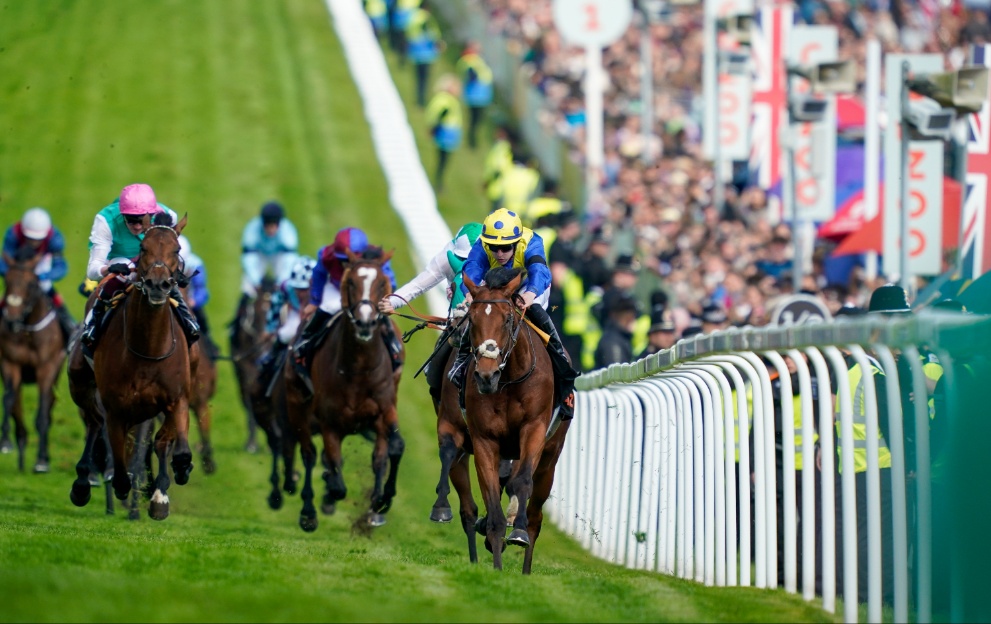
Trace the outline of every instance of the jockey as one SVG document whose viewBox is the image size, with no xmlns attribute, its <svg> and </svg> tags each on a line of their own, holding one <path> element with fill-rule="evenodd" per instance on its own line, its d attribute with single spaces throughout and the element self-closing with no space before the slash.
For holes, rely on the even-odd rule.
<svg viewBox="0 0 991 624">
<path fill-rule="evenodd" d="M 50 216 L 43 208 L 35 207 L 26 211 L 21 220 L 8 228 L 3 239 L 3 254 L 0 258 L 0 275 L 5 276 L 8 268 L 6 258 L 15 259 L 19 254 L 29 254 L 27 258 L 42 257 L 34 267 L 41 289 L 51 298 L 64 339 L 67 343 L 75 327 L 75 322 L 70 313 L 66 308 L 62 297 L 55 289 L 53 283 L 62 279 L 67 274 L 67 264 L 63 255 L 65 243 L 63 236 L 52 224 Z"/>
<path fill-rule="evenodd" d="M 119 197 L 100 211 L 94 219 L 90 237 L 90 253 L 86 278 L 102 282 L 98 288 L 98 296 L 91 311 L 87 316 L 80 340 L 90 356 L 102 329 L 104 316 L 110 307 L 109 301 L 116 293 L 121 291 L 130 283 L 134 276 L 135 261 L 140 252 L 140 245 L 149 219 L 164 213 L 174 227 L 178 220 L 176 213 L 167 207 L 157 202 L 153 189 L 145 184 L 132 184 L 122 190 Z M 199 337 L 199 326 L 178 290 L 178 286 L 174 286 L 170 296 L 175 302 L 180 324 L 186 336 L 188 345 L 192 345 Z"/>
<path fill-rule="evenodd" d="M 409 282 L 381 300 L 378 304 L 380 312 L 391 314 L 425 292 L 445 280 L 449 283 L 448 296 L 451 309 L 464 301 L 464 295 L 461 289 L 461 271 L 471 249 L 481 233 L 482 223 L 468 223 L 462 227 L 451 241 L 445 245 L 443 249 L 430 260 L 424 270 Z"/>
<path fill-rule="evenodd" d="M 409 282 L 381 300 L 378 304 L 379 310 L 386 314 L 391 314 L 444 280 L 448 282 L 449 311 L 464 301 L 464 294 L 461 288 L 462 280 L 462 268 L 473 246 L 481 233 L 482 224 L 473 222 L 464 225 L 444 248 L 429 261 L 425 269 Z M 431 362 L 439 362 L 439 366 L 428 366 L 427 371 L 428 386 L 432 395 L 439 402 L 442 371 L 450 352 L 451 348 L 446 331 L 439 337 L 435 353 Z"/>
<path fill-rule="evenodd" d="M 301 317 L 309 319 L 301 334 L 293 346 L 293 353 L 297 362 L 302 363 L 308 360 L 312 347 L 312 341 L 323 329 L 335 314 L 341 311 L 341 301 L 340 286 L 348 257 L 346 253 L 360 254 L 369 246 L 366 234 L 358 228 L 349 227 L 341 230 L 336 234 L 334 242 L 320 249 L 317 256 L 317 263 L 313 272 L 309 303 L 305 306 Z M 391 355 L 394 370 L 401 366 L 401 346 L 398 342 L 393 330 L 392 323 L 387 320 L 382 323 L 383 336 Z M 394 289 L 396 285 L 395 276 L 389 261 L 382 267 Z"/>
<path fill-rule="evenodd" d="M 275 340 L 270 349 L 260 361 L 258 379 L 261 386 L 267 389 L 283 360 L 282 356 L 295 337 L 301 321 L 301 312 L 304 302 L 308 302 L 313 272 L 318 261 L 308 256 L 300 256 L 295 262 L 289 278 L 280 284 L 274 294 L 269 308 L 266 325 L 266 332 L 275 334 Z"/>
<path fill-rule="evenodd" d="M 483 284 L 485 275 L 491 268 L 500 267 L 526 269 L 526 275 L 520 290 L 526 317 L 549 336 L 548 348 L 562 400 L 559 414 L 564 421 L 573 417 L 574 397 L 574 380 L 580 373 L 573 368 L 554 325 L 545 309 L 549 300 L 551 277 L 542 240 L 538 234 L 523 226 L 519 215 L 502 207 L 486 217 L 479 240 L 474 244 L 462 271 L 476 284 Z M 448 376 L 460 391 L 463 387 L 468 361 L 471 356 L 470 340 L 462 339 L 457 358 Z M 465 301 L 459 308 L 464 312 L 472 299 L 463 283 L 461 287 L 466 296 Z"/>
<path fill-rule="evenodd" d="M 298 238 L 296 227 L 285 216 L 283 207 L 278 202 L 270 201 L 262 206 L 260 214 L 249 221 L 242 233 L 242 299 L 239 310 L 245 305 L 248 299 L 254 297 L 267 271 L 272 273 L 277 283 L 287 279 L 297 256 Z"/>
<path fill-rule="evenodd" d="M 219 349 L 210 336 L 209 323 L 204 306 L 209 302 L 210 295 L 207 284 L 206 268 L 201 258 L 192 251 L 190 242 L 185 235 L 179 235 L 180 249 L 180 258 L 182 262 L 183 272 L 189 282 L 187 305 L 191 305 L 192 311 L 201 330 L 207 341 L 210 357 L 215 358 L 219 353 Z"/>
</svg>

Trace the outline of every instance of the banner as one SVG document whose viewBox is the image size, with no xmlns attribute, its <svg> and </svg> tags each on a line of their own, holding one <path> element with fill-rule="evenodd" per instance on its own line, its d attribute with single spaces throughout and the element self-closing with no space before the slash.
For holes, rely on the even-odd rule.
<svg viewBox="0 0 991 624">
<path fill-rule="evenodd" d="M 989 177 L 991 177 L 991 104 L 986 100 L 981 110 L 969 116 L 970 133 L 968 145 L 967 170 L 963 220 L 964 248 L 963 278 L 975 278 L 991 270 L 991 202 L 989 191 Z M 983 44 L 971 46 L 971 65 L 991 66 L 991 45 Z"/>
<path fill-rule="evenodd" d="M 834 180 L 836 176 L 836 104 L 834 96 L 820 96 L 829 103 L 824 119 L 817 123 L 804 122 L 790 125 L 795 181 L 785 177 L 784 186 L 786 211 L 785 220 L 828 221 L 835 212 Z M 838 40 L 837 29 L 832 26 L 817 26 L 795 25 L 789 38 L 787 58 L 789 64 L 806 66 L 837 60 Z M 799 77 L 791 77 L 791 92 L 796 95 L 808 93 L 810 88 L 809 82 Z"/>
</svg>

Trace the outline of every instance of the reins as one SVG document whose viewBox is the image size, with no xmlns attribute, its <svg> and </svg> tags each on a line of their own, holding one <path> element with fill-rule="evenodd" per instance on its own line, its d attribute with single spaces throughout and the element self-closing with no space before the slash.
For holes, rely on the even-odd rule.
<svg viewBox="0 0 991 624">
<path fill-rule="evenodd" d="M 168 311 L 172 341 L 171 349 L 165 354 L 161 356 L 151 356 L 140 353 L 133 348 L 128 341 L 127 336 L 127 305 L 125 301 L 122 305 L 123 309 L 123 338 L 128 351 L 134 355 L 140 358 L 152 361 L 162 361 L 172 356 L 176 349 L 177 342 L 175 334 L 175 321 L 171 310 Z"/>
</svg>

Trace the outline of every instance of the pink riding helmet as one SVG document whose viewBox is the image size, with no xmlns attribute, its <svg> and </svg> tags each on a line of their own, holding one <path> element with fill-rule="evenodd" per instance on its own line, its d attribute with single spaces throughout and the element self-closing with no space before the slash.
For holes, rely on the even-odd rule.
<svg viewBox="0 0 991 624">
<path fill-rule="evenodd" d="M 148 184 L 133 184 L 123 188 L 120 195 L 119 205 L 121 213 L 127 215 L 135 215 L 154 214 L 160 211 L 153 189 Z"/>
</svg>

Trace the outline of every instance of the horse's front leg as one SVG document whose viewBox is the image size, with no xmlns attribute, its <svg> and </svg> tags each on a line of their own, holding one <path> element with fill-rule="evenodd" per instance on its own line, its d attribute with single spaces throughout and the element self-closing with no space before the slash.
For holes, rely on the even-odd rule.
<svg viewBox="0 0 991 624">
<path fill-rule="evenodd" d="M 202 401 L 198 396 L 196 404 L 193 409 L 200 433 L 202 447 L 201 452 L 203 464 L 203 470 L 205 474 L 213 474 L 216 470 L 216 465 L 213 458 L 213 452 L 211 438 L 212 417 L 209 406 L 208 401 L 204 399 Z M 194 392 L 200 392 L 197 388 Z M 205 366 L 205 362 L 200 365 Z M 197 383 L 191 380 L 191 383 Z"/>
<path fill-rule="evenodd" d="M 473 498 L 470 480 L 469 463 L 469 455 L 462 450 L 452 463 L 450 474 L 450 480 L 459 496 L 460 504 L 460 514 L 462 525 L 467 537 L 470 562 L 477 563 L 477 542 L 475 525 L 477 520 L 478 508 Z"/>
<path fill-rule="evenodd" d="M 18 455 L 18 470 L 24 472 L 24 458 L 27 442 L 27 431 L 23 419 L 21 397 L 21 371 L 19 366 L 4 363 L 3 368 L 4 390 L 3 400 L 4 416 L 4 424 L 8 426 L 3 432 L 3 439 L 9 443 L 9 432 L 8 417 L 13 417 L 15 426 L 15 437 Z"/>
<path fill-rule="evenodd" d="M 125 501 L 131 489 L 131 483 L 127 471 L 127 457 L 126 440 L 128 427 L 119 421 L 115 414 L 107 411 L 105 425 L 113 461 L 113 474 L 112 483 L 114 494 L 118 500 Z"/>
<path fill-rule="evenodd" d="M 441 523 L 449 522 L 454 518 L 448 498 L 450 491 L 450 474 L 452 466 L 463 443 L 463 435 L 460 436 L 461 442 L 456 441 L 454 427 L 440 418 L 437 425 L 439 456 L 441 465 L 439 481 L 436 487 L 437 499 L 433 505 L 430 517 L 431 521 Z"/>
<path fill-rule="evenodd" d="M 398 468 L 405 449 L 405 442 L 400 433 L 395 405 L 388 405 L 384 420 L 387 434 L 386 443 L 386 450 L 389 461 L 389 472 L 381 499 L 373 499 L 373 512 L 383 514 L 391 508 L 392 502 L 397 492 Z M 378 481 L 378 471 L 376 480 Z"/>
<path fill-rule="evenodd" d="M 102 435 L 103 427 L 92 419 L 85 419 L 86 433 L 83 452 L 76 466 L 77 478 L 74 482 L 70 491 L 70 499 L 75 506 L 82 507 L 89 503 L 91 493 L 91 486 L 89 478 L 92 469 L 95 469 L 92 458 L 92 454 L 98 435 Z"/>
<path fill-rule="evenodd" d="M 154 483 L 154 487 L 149 508 L 149 516 L 155 520 L 164 520 L 169 516 L 170 501 L 167 493 L 171 483 L 168 475 L 167 462 L 170 447 L 177 437 L 174 418 L 171 414 L 167 414 L 164 421 L 156 433 L 154 440 L 154 447 L 159 467 Z M 173 454 L 173 469 L 175 473 L 175 454 Z M 176 473 L 177 484 L 180 479 Z"/>
<path fill-rule="evenodd" d="M 299 520 L 300 527 L 307 532 L 314 532 L 318 525 L 318 521 L 315 507 L 313 503 L 314 493 L 312 482 L 312 472 L 316 463 L 317 455 L 316 449 L 309 431 L 301 432 L 299 438 L 301 455 L 304 467 L 304 483 L 301 493 L 303 504 Z"/>
<path fill-rule="evenodd" d="M 494 441 L 478 439 L 473 435 L 472 440 L 474 448 L 476 472 L 486 511 L 486 516 L 483 526 L 486 537 L 486 548 L 493 553 L 493 567 L 502 570 L 502 552 L 505 547 L 506 520 L 501 503 L 501 491 L 498 474 L 499 454 L 498 444 Z"/>
<path fill-rule="evenodd" d="M 35 425 L 39 438 L 37 459 L 33 469 L 35 473 L 49 473 L 49 431 L 51 423 L 51 412 L 55 403 L 54 386 L 61 364 L 59 360 L 56 365 L 49 364 L 37 373 L 37 381 L 39 398 L 36 414 Z"/>
<path fill-rule="evenodd" d="M 324 445 L 324 458 L 325 470 L 323 476 L 326 488 L 321 507 L 321 511 L 328 516 L 336 512 L 336 502 L 345 498 L 347 494 L 347 489 L 343 477 L 343 459 L 341 451 L 341 444 L 342 438 L 341 434 L 327 427 L 322 427 L 322 434 Z M 376 489 L 381 485 L 376 477 Z"/>
<path fill-rule="evenodd" d="M 163 429 L 171 422 L 171 427 L 167 430 L 171 436 L 168 442 L 176 442 L 172 454 L 171 464 L 177 485 L 184 485 L 188 482 L 190 474 L 193 468 L 192 453 L 188 440 L 189 418 L 189 405 L 186 396 L 181 396 L 171 411 L 167 413 Z"/>
<path fill-rule="evenodd" d="M 527 529 L 527 515 L 525 511 L 533 490 L 533 475 L 542 454 L 545 440 L 546 427 L 541 423 L 535 423 L 523 428 L 520 434 L 520 460 L 513 463 L 513 472 L 506 489 L 511 493 L 511 504 L 514 499 L 518 508 L 522 513 L 517 513 L 513 523 L 513 529 L 507 539 L 508 544 L 519 546 L 526 548 L 530 546 L 530 541 Z"/>
<path fill-rule="evenodd" d="M 276 510 L 281 509 L 283 502 L 283 498 L 279 486 L 279 478 L 278 465 L 283 443 L 281 434 L 276 423 L 270 423 L 266 430 L 265 428 L 267 441 L 272 458 L 272 466 L 269 479 L 272 489 L 267 499 L 268 504 L 271 509 Z"/>
<path fill-rule="evenodd" d="M 148 473 L 146 462 L 150 446 L 153 421 L 149 420 L 138 425 L 134 438 L 134 448 L 129 463 L 129 470 L 132 486 L 131 500 L 128 509 L 128 516 L 130 520 L 140 520 L 140 512 L 138 508 L 140 497 L 145 487 Z"/>
</svg>

